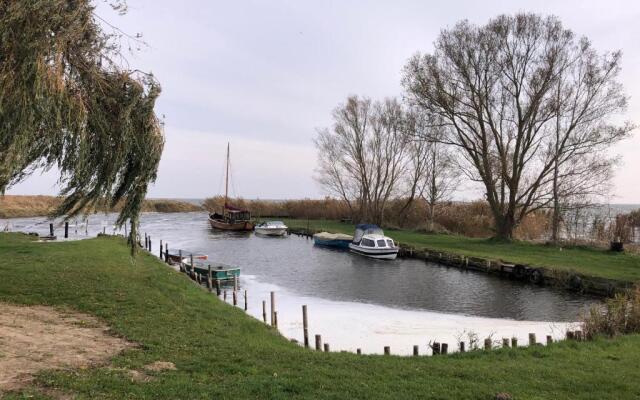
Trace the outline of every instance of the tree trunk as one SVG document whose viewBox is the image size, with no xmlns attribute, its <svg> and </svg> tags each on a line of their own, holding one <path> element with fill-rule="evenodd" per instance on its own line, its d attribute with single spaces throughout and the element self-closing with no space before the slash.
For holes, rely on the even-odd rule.
<svg viewBox="0 0 640 400">
<path fill-rule="evenodd" d="M 501 241 L 511 241 L 513 238 L 513 232 L 516 226 L 514 212 L 509 211 L 504 215 L 498 215 L 494 214 L 495 225 L 496 229 L 494 239 Z"/>
</svg>

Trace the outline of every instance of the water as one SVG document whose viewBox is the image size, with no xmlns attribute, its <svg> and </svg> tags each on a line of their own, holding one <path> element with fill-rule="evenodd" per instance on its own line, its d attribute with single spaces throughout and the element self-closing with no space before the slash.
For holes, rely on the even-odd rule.
<svg viewBox="0 0 640 400">
<path fill-rule="evenodd" d="M 321 333 L 334 350 L 355 350 L 356 346 L 367 352 L 382 352 L 383 345 L 390 345 L 394 353 L 409 354 L 412 344 L 426 344 L 428 340 L 439 340 L 453 344 L 471 332 L 484 336 L 494 334 L 497 338 L 517 336 L 523 344 L 529 332 L 536 332 L 542 339 L 547 333 L 561 338 L 568 324 L 577 320 L 580 313 L 597 299 L 560 290 L 531 285 L 477 272 L 459 270 L 417 260 L 382 261 L 313 246 L 312 241 L 294 236 L 278 238 L 257 236 L 251 233 L 216 232 L 209 229 L 205 213 L 184 213 L 170 214 L 148 213 L 141 217 L 141 232 L 151 235 L 154 254 L 158 254 L 160 238 L 173 250 L 181 249 L 208 254 L 210 259 L 242 267 L 241 287 L 248 292 L 249 313 L 262 320 L 262 300 L 268 300 L 270 291 L 276 291 L 279 328 L 286 336 L 302 341 L 300 305 L 307 304 L 310 311 L 310 325 L 312 332 Z M 70 228 L 71 239 L 94 236 L 101 231 L 113 232 L 114 215 L 95 215 L 90 217 L 88 226 L 78 223 L 78 235 L 74 223 Z M 10 219 L 13 230 L 48 232 L 48 222 L 42 218 Z M 58 226 L 55 233 L 60 237 L 64 231 Z"/>
</svg>

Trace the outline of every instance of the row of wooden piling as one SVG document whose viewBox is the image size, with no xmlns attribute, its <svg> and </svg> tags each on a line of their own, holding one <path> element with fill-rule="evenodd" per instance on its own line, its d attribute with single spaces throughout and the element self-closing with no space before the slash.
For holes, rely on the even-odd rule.
<svg viewBox="0 0 640 400">
<path fill-rule="evenodd" d="M 262 300 L 262 322 L 278 329 L 278 314 L 276 308 L 276 293 L 271 290 L 269 301 L 271 309 L 267 310 L 267 301 Z M 206 280 L 206 286 L 211 293 L 215 290 L 217 297 L 221 297 L 226 304 L 228 297 L 228 291 L 221 289 L 220 281 L 213 279 L 210 265 Z M 193 260 L 193 253 L 189 255 L 192 268 L 188 269 L 182 262 L 183 257 L 182 250 L 179 250 L 180 266 L 180 271 L 186 273 L 198 284 L 202 284 L 204 279 L 200 274 L 195 272 Z M 308 321 L 308 305 L 302 305 L 303 339 L 302 345 L 306 348 L 311 348 Z M 432 355 L 444 355 L 449 354 L 449 343 L 431 342 L 426 346 L 432 350 Z M 322 335 L 314 334 L 314 347 L 316 351 L 330 352 L 330 344 L 322 341 Z M 511 338 L 502 338 L 501 348 L 518 348 L 518 340 L 515 336 Z M 169 262 L 169 245 L 161 240 L 159 255 L 165 262 Z M 239 286 L 238 277 L 234 276 L 232 299 L 232 304 L 238 307 L 238 298 Z M 579 330 L 566 332 L 566 340 L 583 340 L 583 333 Z M 489 337 L 484 339 L 482 349 L 487 350 L 494 350 L 494 340 Z M 536 333 L 528 333 L 528 346 L 542 345 L 537 340 Z M 459 352 L 465 352 L 476 348 L 468 349 L 464 340 L 457 343 Z M 151 252 L 151 237 L 145 233 L 145 249 Z M 244 293 L 244 310 L 248 311 L 248 294 L 245 288 Z M 413 345 L 413 356 L 420 356 L 420 345 Z M 383 346 L 383 355 L 391 355 L 391 346 Z M 546 335 L 546 344 L 550 346 L 554 341 L 552 335 Z M 356 354 L 362 354 L 361 348 L 356 348 Z"/>
</svg>

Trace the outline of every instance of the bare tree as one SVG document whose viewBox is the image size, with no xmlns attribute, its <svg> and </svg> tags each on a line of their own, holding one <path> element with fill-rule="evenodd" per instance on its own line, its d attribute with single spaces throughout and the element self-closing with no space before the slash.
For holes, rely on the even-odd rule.
<svg viewBox="0 0 640 400">
<path fill-rule="evenodd" d="M 443 31 L 435 43 L 433 54 L 415 55 L 405 67 L 403 82 L 409 101 L 431 115 L 445 134 L 433 140 L 456 147 L 463 158 L 465 169 L 472 179 L 482 182 L 494 219 L 496 237 L 510 241 L 514 229 L 527 214 L 551 204 L 554 166 L 567 164 L 579 154 L 587 154 L 595 143 L 599 150 L 628 135 L 633 127 L 629 124 L 618 126 L 608 122 L 611 116 L 625 109 L 627 99 L 618 80 L 620 53 L 598 55 L 587 40 L 576 40 L 572 32 L 565 29 L 557 18 L 526 14 L 499 16 L 480 28 L 464 21 L 449 30 Z M 558 85 L 562 101 L 558 101 Z"/>
<path fill-rule="evenodd" d="M 389 200 L 399 191 L 399 183 L 406 169 L 406 146 L 407 142 L 404 127 L 404 113 L 400 104 L 394 99 L 387 99 L 382 102 L 373 102 L 367 98 L 348 97 L 346 103 L 333 111 L 334 125 L 332 130 L 324 129 L 319 131 L 315 142 L 319 152 L 319 164 L 317 180 L 325 189 L 345 200 L 358 220 L 368 220 L 379 224 L 383 222 L 385 210 Z"/>
<path fill-rule="evenodd" d="M 423 184 L 421 192 L 421 197 L 426 201 L 428 210 L 427 216 L 428 230 L 433 232 L 437 205 L 448 200 L 460 182 L 460 177 L 452 154 L 443 144 L 436 142 L 426 142 L 429 144 L 426 150 L 426 162 L 427 166 L 423 178 Z"/>
</svg>

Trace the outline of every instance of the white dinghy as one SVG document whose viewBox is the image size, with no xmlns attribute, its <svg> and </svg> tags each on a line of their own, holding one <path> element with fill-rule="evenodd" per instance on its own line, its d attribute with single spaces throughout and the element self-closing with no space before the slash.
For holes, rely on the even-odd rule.
<svg viewBox="0 0 640 400">
<path fill-rule="evenodd" d="M 288 227 L 281 221 L 267 221 L 260 224 L 256 225 L 254 229 L 257 234 L 268 236 L 282 236 L 286 234 Z"/>
</svg>

